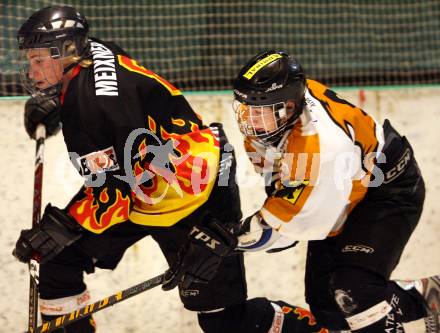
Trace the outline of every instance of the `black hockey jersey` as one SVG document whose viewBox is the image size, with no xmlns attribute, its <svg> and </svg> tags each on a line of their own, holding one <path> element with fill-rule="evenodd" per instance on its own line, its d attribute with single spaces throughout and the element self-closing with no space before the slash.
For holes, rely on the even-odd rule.
<svg viewBox="0 0 440 333">
<path fill-rule="evenodd" d="M 129 220 L 137 224 L 159 226 L 170 226 L 187 216 L 207 200 L 215 182 L 219 161 L 219 140 L 215 131 L 203 125 L 201 118 L 196 114 L 177 88 L 150 70 L 140 65 L 116 45 L 93 39 L 90 45 L 94 63 L 88 68 L 76 67 L 66 92 L 62 97 L 61 121 L 64 138 L 72 162 L 86 180 L 85 184 L 67 206 L 67 210 L 83 227 L 94 233 L 100 233 L 113 225 Z"/>
</svg>

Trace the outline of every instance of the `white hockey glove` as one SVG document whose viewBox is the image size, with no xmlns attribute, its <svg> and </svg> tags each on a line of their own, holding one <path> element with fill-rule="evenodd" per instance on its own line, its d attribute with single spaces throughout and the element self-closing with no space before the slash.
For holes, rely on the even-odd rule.
<svg viewBox="0 0 440 333">
<path fill-rule="evenodd" d="M 258 212 L 243 220 L 241 226 L 240 230 L 237 235 L 238 237 L 238 243 L 237 248 L 238 250 L 250 252 L 264 250 L 269 253 L 278 252 L 293 247 L 299 242 L 293 241 L 286 245 L 284 237 L 281 247 L 277 247 L 277 242 L 282 237 L 278 231 L 267 224 Z"/>
</svg>

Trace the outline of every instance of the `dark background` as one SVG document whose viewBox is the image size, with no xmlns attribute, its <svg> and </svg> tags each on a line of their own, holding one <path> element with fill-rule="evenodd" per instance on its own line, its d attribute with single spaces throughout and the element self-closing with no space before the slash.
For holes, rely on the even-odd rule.
<svg viewBox="0 0 440 333">
<path fill-rule="evenodd" d="M 333 86 L 374 86 L 440 83 L 440 0 L 413 1 L 405 0 L 312 0 L 302 1 L 286 0 L 264 1 L 259 0 L 247 1 L 209 1 L 205 0 L 193 1 L 153 0 L 146 1 L 88 0 L 73 0 L 68 3 L 76 8 L 86 16 L 91 27 L 90 35 L 105 40 L 113 40 L 128 51 L 139 63 L 166 78 L 181 89 L 197 91 L 227 90 L 231 88 L 231 82 L 241 66 L 252 56 L 265 49 L 282 49 L 295 56 L 302 64 L 308 76 Z M 24 20 L 35 11 L 51 4 L 67 4 L 59 1 L 43 1 L 3 0 L 0 6 L 0 17 L 2 28 L 0 51 L 0 95 L 5 96 L 24 94 L 19 85 L 14 52 L 16 48 L 15 33 Z"/>
</svg>

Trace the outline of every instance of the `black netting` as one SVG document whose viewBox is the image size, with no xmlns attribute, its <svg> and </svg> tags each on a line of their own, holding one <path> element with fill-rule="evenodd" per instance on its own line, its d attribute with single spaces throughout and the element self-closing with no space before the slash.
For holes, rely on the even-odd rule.
<svg viewBox="0 0 440 333">
<path fill-rule="evenodd" d="M 299 59 L 309 77 L 320 80 L 327 84 L 342 86 L 388 85 L 440 83 L 440 1 L 436 0 L 311 0 L 303 1 L 281 0 L 224 1 L 201 0 L 196 1 L 156 0 L 137 1 L 95 0 L 73 0 L 69 2 L 86 16 L 91 26 L 91 34 L 101 39 L 115 41 L 128 51 L 139 63 L 165 77 L 179 87 L 186 90 L 221 90 L 230 89 L 230 83 L 237 71 L 251 56 L 263 50 L 272 48 L 285 50 Z M 2 0 L 0 18 L 2 25 L 0 52 L 0 95 L 16 95 L 21 93 L 12 51 L 16 48 L 15 34 L 18 27 L 33 11 L 50 4 L 64 3 L 59 1 Z"/>
</svg>

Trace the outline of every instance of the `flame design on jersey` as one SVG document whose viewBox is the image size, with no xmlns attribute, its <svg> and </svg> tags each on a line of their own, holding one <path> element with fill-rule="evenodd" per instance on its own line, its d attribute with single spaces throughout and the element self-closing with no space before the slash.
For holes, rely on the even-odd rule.
<svg viewBox="0 0 440 333">
<path fill-rule="evenodd" d="M 146 137 L 140 144 L 138 148 L 138 151 L 141 159 L 144 159 L 147 153 L 147 150 Z"/>
<path fill-rule="evenodd" d="M 183 119 L 179 119 L 171 118 L 171 120 L 172 124 L 183 127 L 184 125 L 185 127 L 185 121 Z"/>
<path fill-rule="evenodd" d="M 105 189 L 100 193 L 99 198 L 100 202 L 105 203 L 107 203 L 109 199 L 108 193 L 107 192 L 107 188 L 103 188 Z"/>
<path fill-rule="evenodd" d="M 306 318 L 308 319 L 308 323 L 311 327 L 312 326 L 316 325 L 317 323 L 315 318 L 309 310 L 303 308 L 297 307 L 293 308 L 288 306 L 283 306 L 281 310 L 285 314 L 291 313 L 292 312 L 296 314 L 298 319 L 301 320 Z"/>
<path fill-rule="evenodd" d="M 172 96 L 177 96 L 182 94 L 180 90 L 175 87 L 169 82 L 152 71 L 140 65 L 134 60 L 122 55 L 118 55 L 118 61 L 120 65 L 130 71 L 138 73 L 146 76 L 155 80 L 163 86 L 169 91 Z"/>
<path fill-rule="evenodd" d="M 190 129 L 191 127 L 191 132 L 195 132 L 199 131 L 199 127 L 198 124 L 194 123 L 190 121 L 190 126 L 191 124 Z"/>
<path fill-rule="evenodd" d="M 378 147 L 378 140 L 376 136 L 376 124 L 373 118 L 362 110 L 340 97 L 333 91 L 329 89 L 325 86 L 313 80 L 307 80 L 307 85 L 312 96 L 319 100 L 328 114 L 336 125 L 340 127 L 351 140 L 361 148 L 363 157 L 368 153 L 376 151 Z"/>
<path fill-rule="evenodd" d="M 150 116 L 148 116 L 148 124 L 149 128 L 152 132 L 156 133 L 156 127 L 157 129 L 156 123 L 152 117 Z"/>
<path fill-rule="evenodd" d="M 168 226 L 173 224 L 206 201 L 213 187 L 217 174 L 219 159 L 219 138 L 208 128 L 200 130 L 198 125 L 190 122 L 190 126 L 195 131 L 182 134 L 168 132 L 161 125 L 159 134 L 161 141 L 166 143 L 158 147 L 156 143 L 147 146 L 145 141 L 141 142 L 137 149 L 141 156 L 153 156 L 152 158 L 140 159 L 133 163 L 133 172 L 141 192 L 137 194 L 134 200 L 134 212 L 129 216 L 132 221 L 139 224 Z M 149 126 L 156 126 L 152 118 Z M 162 154 L 162 158 L 156 158 L 159 153 Z M 154 218 L 158 222 L 152 222 Z"/>
<path fill-rule="evenodd" d="M 208 182 L 200 182 L 199 186 L 194 186 L 194 173 L 200 174 L 200 179 L 212 179 L 213 175 L 210 174 L 208 160 L 209 156 L 203 156 L 211 151 L 213 147 L 218 148 L 220 143 L 217 138 L 211 134 L 210 129 L 183 134 L 169 133 L 161 127 L 161 139 L 172 141 L 174 150 L 177 154 L 169 154 L 168 158 L 170 163 L 169 168 L 160 166 L 153 163 L 145 162 L 142 168 L 139 162 L 135 163 L 134 172 L 135 177 L 139 177 L 144 171 L 150 171 L 152 178 L 149 186 L 140 185 L 145 194 L 150 197 L 161 187 L 158 183 L 163 181 L 175 189 L 179 189 L 188 194 L 195 195 L 204 191 L 208 185 Z M 144 151 L 148 149 L 144 140 L 138 148 L 139 152 Z"/>
<path fill-rule="evenodd" d="M 303 308 L 298 307 L 296 308 L 295 308 L 293 312 L 298 315 L 298 319 L 301 320 L 307 318 L 308 320 L 308 324 L 311 326 L 316 325 L 317 323 L 315 318 L 312 313 L 308 310 Z"/>
<path fill-rule="evenodd" d="M 201 131 L 198 129 L 198 125 L 193 123 L 194 131 L 190 133 L 183 135 L 168 133 L 161 127 L 161 137 L 166 140 L 170 139 L 173 140 L 175 150 L 178 152 L 179 157 L 171 155 L 170 160 L 176 172 L 177 179 L 179 183 L 180 188 L 185 192 L 192 195 L 196 194 L 194 187 L 191 181 L 193 172 L 197 172 L 201 177 L 203 179 L 210 178 L 208 167 L 208 159 L 203 156 L 205 152 L 209 152 L 213 147 L 218 148 L 219 144 L 218 140 L 212 133 L 210 129 L 206 129 Z M 208 183 L 200 183 L 200 192 L 204 191 Z"/>
<path fill-rule="evenodd" d="M 151 199 L 154 197 L 154 193 L 157 193 L 159 184 L 154 173 L 155 172 L 150 171 L 146 163 L 145 167 L 141 167 L 140 161 L 137 161 L 134 165 L 133 172 L 139 187 L 143 194 L 145 194 L 144 198 L 146 199 L 145 203 L 152 205 L 155 201 Z M 141 183 L 141 176 L 146 172 L 151 179 L 148 183 Z M 136 196 L 135 192 L 132 193 Z"/>
<path fill-rule="evenodd" d="M 297 307 L 293 308 L 289 306 L 284 306 L 280 309 L 285 315 L 291 313 L 295 315 L 296 315 L 297 320 L 300 320 L 307 319 L 307 324 L 310 326 L 314 326 L 318 325 L 318 329 L 320 327 L 312 313 L 308 310 L 300 307 Z M 329 333 L 328 329 L 322 328 L 320 330 L 315 332 L 316 333 Z"/>
<path fill-rule="evenodd" d="M 94 189 L 100 190 L 97 188 L 86 187 L 81 194 L 84 196 L 82 199 L 78 200 L 71 205 L 69 209 L 69 213 L 86 229 L 98 234 L 102 232 L 112 225 L 126 221 L 129 215 L 130 202 L 130 198 L 122 195 L 121 191 L 117 189 L 113 195 L 114 199 L 110 200 L 110 196 L 108 193 L 108 188 L 101 189 L 99 193 L 94 194 Z"/>
</svg>

